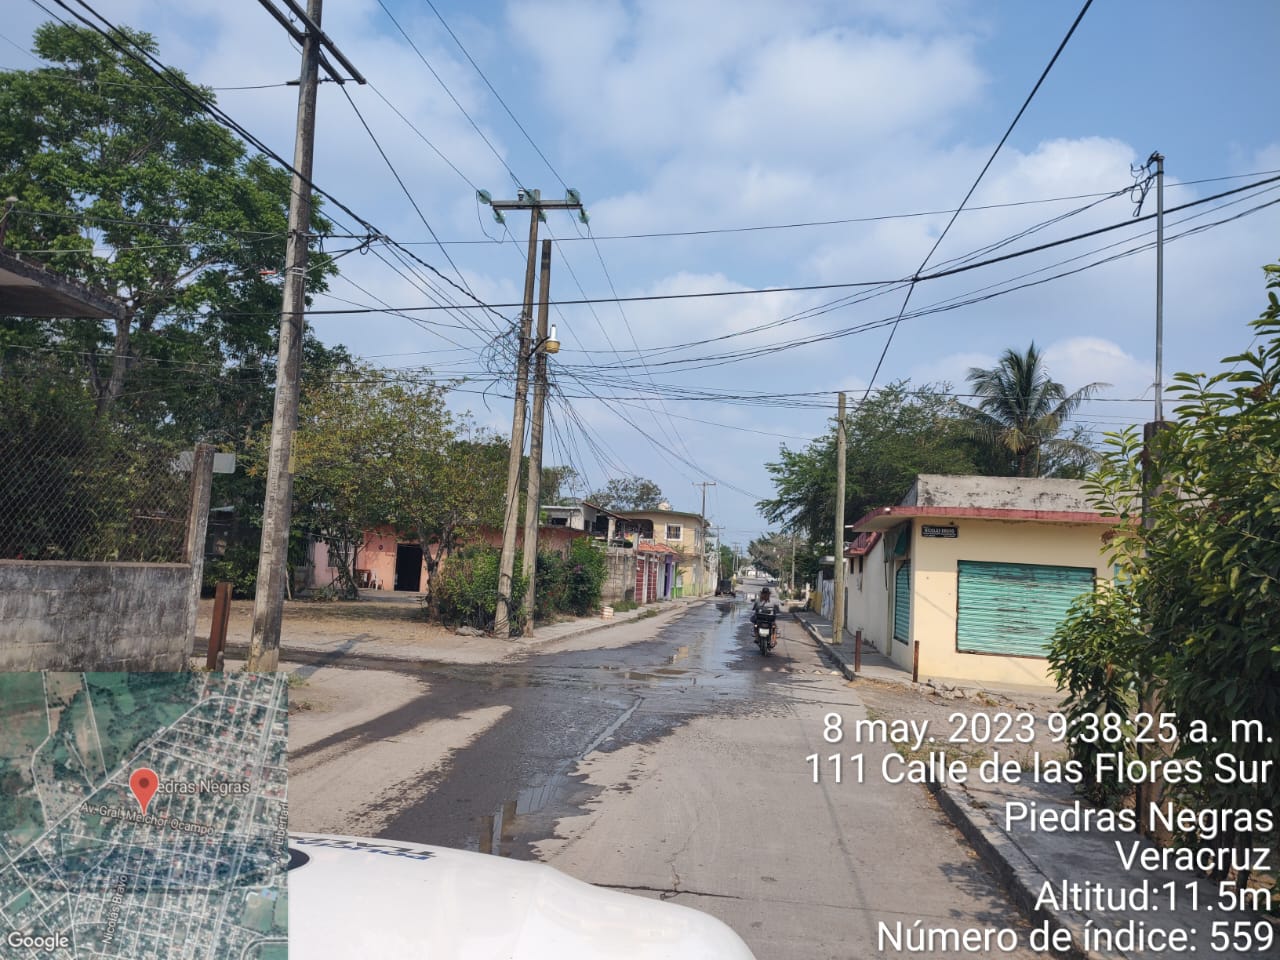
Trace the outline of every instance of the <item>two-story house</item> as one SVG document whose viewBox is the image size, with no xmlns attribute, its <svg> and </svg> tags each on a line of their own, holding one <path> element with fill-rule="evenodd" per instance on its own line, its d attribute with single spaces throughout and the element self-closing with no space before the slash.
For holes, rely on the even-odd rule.
<svg viewBox="0 0 1280 960">
<path fill-rule="evenodd" d="M 670 597 L 707 595 L 713 591 L 715 582 L 711 566 L 715 558 L 709 554 L 706 535 L 708 527 L 706 520 L 698 514 L 672 510 L 664 503 L 658 510 L 617 511 L 623 535 L 635 540 L 637 545 L 650 544 L 667 548 L 675 553 L 668 574 L 666 590 L 659 595 Z"/>
</svg>

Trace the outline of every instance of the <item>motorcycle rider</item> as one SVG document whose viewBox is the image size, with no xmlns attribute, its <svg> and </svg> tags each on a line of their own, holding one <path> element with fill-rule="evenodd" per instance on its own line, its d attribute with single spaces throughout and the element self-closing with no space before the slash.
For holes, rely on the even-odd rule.
<svg viewBox="0 0 1280 960">
<path fill-rule="evenodd" d="M 757 613 L 763 612 L 776 615 L 779 609 L 776 603 L 771 602 L 770 589 L 766 586 L 760 590 L 758 597 L 754 600 L 750 620 L 753 626 L 757 623 Z M 776 645 L 776 638 L 770 640 L 770 650 Z"/>
</svg>

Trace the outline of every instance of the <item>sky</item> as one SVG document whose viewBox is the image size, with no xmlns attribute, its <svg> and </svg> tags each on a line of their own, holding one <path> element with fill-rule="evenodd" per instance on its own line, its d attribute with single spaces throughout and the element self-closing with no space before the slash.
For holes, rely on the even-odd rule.
<svg viewBox="0 0 1280 960">
<path fill-rule="evenodd" d="M 1157 151 L 1165 156 L 1164 374 L 1220 370 L 1219 359 L 1245 349 L 1266 298 L 1260 266 L 1280 260 L 1280 183 L 1267 184 L 1177 212 L 1176 207 L 1280 175 L 1280 138 L 1274 127 L 1274 38 L 1280 34 L 1280 6 L 1269 0 L 1095 0 L 980 182 L 978 177 L 1080 11 L 1080 2 L 672 0 L 520 0 L 486 3 L 415 0 L 329 0 L 322 27 L 369 83 L 320 86 L 313 181 L 418 258 L 377 243 L 339 259 L 342 276 L 313 301 L 310 321 L 321 339 L 413 377 L 469 378 L 451 393 L 452 407 L 509 436 L 512 400 L 510 332 L 522 297 L 529 215 L 511 212 L 500 226 L 475 192 L 512 200 L 521 187 L 555 200 L 577 188 L 590 216 L 586 227 L 566 212 L 549 212 L 539 235 L 555 239 L 550 290 L 558 336 L 544 463 L 573 465 L 587 492 L 628 474 L 657 481 L 675 510 L 705 511 L 727 544 L 745 544 L 768 529 L 755 504 L 774 493 L 766 464 L 829 430 L 839 390 L 854 404 L 868 391 L 902 379 L 967 392 L 965 373 L 1035 341 L 1066 388 L 1106 382 L 1078 419 L 1099 434 L 1153 418 L 1156 293 L 1155 221 L 1133 222 L 1132 171 Z M 219 105 L 280 155 L 292 158 L 300 55 L 288 35 L 255 0 L 95 0 L 104 18 L 154 33 L 162 60 L 217 91 Z M 10 0 L 0 31 L 0 68 L 32 68 L 31 32 L 49 16 L 29 0 Z M 1116 230 L 934 279 L 927 275 L 1115 225 Z M 488 311 L 419 310 L 442 300 L 499 305 Z M 365 232 L 329 203 L 338 232 Z M 332 237 L 325 249 L 339 252 L 361 242 Z M 1154 187 L 1140 213 L 1155 213 Z"/>
</svg>

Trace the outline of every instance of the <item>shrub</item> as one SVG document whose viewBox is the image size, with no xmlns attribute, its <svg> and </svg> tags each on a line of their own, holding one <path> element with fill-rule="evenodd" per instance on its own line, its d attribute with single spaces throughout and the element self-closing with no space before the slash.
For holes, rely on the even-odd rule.
<svg viewBox="0 0 1280 960">
<path fill-rule="evenodd" d="M 604 552 L 589 538 L 583 537 L 572 541 L 566 565 L 567 595 L 567 610 L 579 616 L 590 614 L 598 608 L 603 584 L 607 575 L 607 565 Z"/>
<path fill-rule="evenodd" d="M 454 625 L 467 625 L 486 630 L 491 629 L 496 613 L 500 552 L 497 548 L 486 545 L 472 545 L 457 551 L 438 570 L 434 590 L 441 622 Z M 512 600 L 509 611 L 510 621 L 514 629 L 522 624 L 519 600 L 523 595 L 526 582 L 520 571 L 520 559 L 517 553 L 512 585 Z"/>
</svg>

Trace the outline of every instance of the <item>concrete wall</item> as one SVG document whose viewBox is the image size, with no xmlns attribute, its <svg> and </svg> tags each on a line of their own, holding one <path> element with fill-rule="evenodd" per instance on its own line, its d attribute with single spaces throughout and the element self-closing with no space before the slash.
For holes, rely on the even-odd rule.
<svg viewBox="0 0 1280 960">
<path fill-rule="evenodd" d="M 106 563 L 0 560 L 0 672 L 48 670 L 99 671 L 173 671 L 187 666 L 194 626 L 194 610 L 191 605 L 192 567 L 186 564 Z"/>
<path fill-rule="evenodd" d="M 882 652 L 893 654 L 887 643 L 890 638 L 889 607 L 894 566 L 886 567 L 885 538 L 881 537 L 866 556 L 845 561 L 851 564 L 851 570 L 845 574 L 845 590 L 847 598 L 847 614 L 845 628 L 848 635 L 853 637 L 860 628 L 865 639 L 871 642 Z"/>
<path fill-rule="evenodd" d="M 607 576 L 602 587 L 602 602 L 608 604 L 635 599 L 635 576 L 636 552 L 634 548 L 612 547 L 606 549 Z"/>
<path fill-rule="evenodd" d="M 1068 479 L 933 475 L 921 474 L 902 501 L 902 505 L 938 507 L 959 506 L 983 508 L 1059 511 L 1092 512 L 1093 508 L 1088 499 L 1083 482 Z"/>
</svg>

